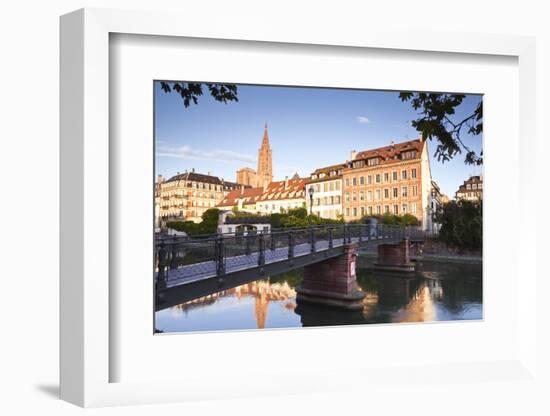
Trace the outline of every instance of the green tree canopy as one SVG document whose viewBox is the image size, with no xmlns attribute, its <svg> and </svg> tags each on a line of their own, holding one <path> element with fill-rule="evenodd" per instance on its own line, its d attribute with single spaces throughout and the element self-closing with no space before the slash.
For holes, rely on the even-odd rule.
<svg viewBox="0 0 550 416">
<path fill-rule="evenodd" d="M 180 95 L 183 101 L 184 107 L 187 108 L 192 104 L 198 104 L 198 100 L 203 94 L 203 90 L 206 88 L 210 94 L 216 101 L 226 103 L 233 101 L 238 101 L 237 92 L 237 86 L 233 84 L 205 83 L 180 82 L 166 81 L 161 81 L 160 84 L 162 90 L 166 93 L 170 93 L 173 91 Z"/>
<path fill-rule="evenodd" d="M 456 120 L 456 108 L 461 105 L 466 95 L 462 94 L 419 93 L 407 92 L 401 92 L 398 97 L 404 102 L 410 102 L 413 108 L 418 111 L 419 118 L 412 121 L 412 125 L 422 136 L 422 140 L 434 140 L 438 142 L 435 152 L 436 158 L 443 163 L 450 160 L 456 155 L 465 152 L 464 164 L 479 165 L 483 164 L 483 150 L 478 154 L 463 142 L 462 135 L 465 131 L 470 134 L 476 136 L 481 135 L 483 128 L 483 109 L 481 100 L 473 112 L 464 118 Z"/>
</svg>

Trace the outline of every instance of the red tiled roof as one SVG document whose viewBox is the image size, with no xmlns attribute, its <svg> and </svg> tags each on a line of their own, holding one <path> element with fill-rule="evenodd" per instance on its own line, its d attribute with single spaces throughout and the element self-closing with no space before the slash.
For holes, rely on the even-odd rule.
<svg viewBox="0 0 550 416">
<path fill-rule="evenodd" d="M 267 187 L 267 188 L 258 199 L 258 201 L 281 200 L 303 198 L 305 197 L 305 185 L 310 182 L 308 178 L 301 178 L 297 179 L 291 179 L 284 181 L 271 182 Z"/>
<path fill-rule="evenodd" d="M 244 205 L 254 204 L 263 191 L 263 188 L 243 188 L 245 189 L 238 188 L 240 189 L 235 189 L 229 192 L 225 197 L 218 205 L 218 207 L 230 206 L 234 206 L 238 205 L 238 200 L 242 199 Z"/>
<path fill-rule="evenodd" d="M 399 156 L 403 152 L 414 150 L 418 152 L 417 158 L 419 158 L 421 153 L 423 149 L 424 143 L 420 138 L 415 140 L 397 143 L 387 146 L 369 150 L 359 152 L 356 156 L 355 160 L 362 160 L 369 159 L 377 157 L 381 158 L 380 163 L 389 162 L 395 160 L 395 156 Z"/>
</svg>

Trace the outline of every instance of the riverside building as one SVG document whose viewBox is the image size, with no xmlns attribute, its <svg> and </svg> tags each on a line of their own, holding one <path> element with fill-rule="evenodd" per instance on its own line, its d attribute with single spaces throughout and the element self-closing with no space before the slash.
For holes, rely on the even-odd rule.
<svg viewBox="0 0 550 416">
<path fill-rule="evenodd" d="M 337 219 L 341 218 L 342 212 L 342 182 L 343 170 L 346 164 L 340 164 L 317 169 L 311 174 L 309 183 L 306 187 L 306 207 L 309 213 L 316 215 L 322 218 L 333 219 Z"/>
<path fill-rule="evenodd" d="M 158 223 L 161 227 L 168 221 L 189 221 L 200 222 L 203 213 L 210 208 L 216 207 L 230 191 L 243 187 L 233 182 L 229 182 L 209 174 L 196 173 L 194 169 L 190 172 L 185 172 L 174 176 L 166 180 L 161 177 L 157 179 L 155 191 L 155 200 L 158 205 L 155 209 L 159 216 Z"/>
<path fill-rule="evenodd" d="M 342 205 L 344 220 L 348 221 L 360 219 L 365 216 L 376 215 L 382 215 L 388 213 L 399 215 L 410 214 L 415 216 L 420 222 L 423 229 L 430 229 L 432 225 L 432 220 L 430 211 L 432 182 L 427 143 L 420 139 L 399 143 L 392 143 L 388 146 L 359 152 L 351 151 L 351 160 L 344 165 L 342 179 L 343 186 L 342 194 L 343 198 Z"/>
</svg>

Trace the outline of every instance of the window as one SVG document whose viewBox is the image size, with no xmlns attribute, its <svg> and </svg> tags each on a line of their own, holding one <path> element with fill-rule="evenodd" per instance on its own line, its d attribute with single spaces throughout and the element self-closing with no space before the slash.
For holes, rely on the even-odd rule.
<svg viewBox="0 0 550 416">
<path fill-rule="evenodd" d="M 417 185 L 413 185 L 415 186 L 412 186 L 412 196 L 417 196 L 418 192 L 416 191 L 418 191 L 417 187 L 418 189 Z"/>
<path fill-rule="evenodd" d="M 336 204 L 340 204 L 341 202 L 341 198 L 338 194 L 338 196 L 336 196 Z"/>
<path fill-rule="evenodd" d="M 385 173 L 384 174 L 384 182 L 389 182 L 389 173 L 387 172 Z"/>
<path fill-rule="evenodd" d="M 417 172 L 416 168 L 413 168 L 411 171 L 411 177 L 414 179 L 418 178 L 417 177 Z"/>
<path fill-rule="evenodd" d="M 340 189 L 340 181 L 337 181 L 335 184 L 335 190 L 339 191 Z"/>
<path fill-rule="evenodd" d="M 348 186 L 350 185 L 350 182 L 348 177 L 345 181 L 345 185 Z"/>
<path fill-rule="evenodd" d="M 350 195 L 351 194 L 347 193 L 346 192 L 345 197 L 346 202 L 350 202 Z"/>
<path fill-rule="evenodd" d="M 407 213 L 407 204 L 402 204 L 402 212 L 403 214 Z"/>
<path fill-rule="evenodd" d="M 366 177 L 362 176 L 360 178 L 360 185 L 364 185 L 365 183 L 365 178 Z"/>
<path fill-rule="evenodd" d="M 361 207 L 360 209 L 361 213 L 361 217 L 363 217 L 365 214 L 365 207 Z"/>
<path fill-rule="evenodd" d="M 373 197 L 372 191 L 368 190 L 370 191 L 367 191 L 367 201 L 372 201 Z"/>
<path fill-rule="evenodd" d="M 385 205 L 384 208 L 384 213 L 389 213 L 389 205 Z"/>
<path fill-rule="evenodd" d="M 381 194 L 381 192 L 378 188 L 376 191 L 375 198 L 376 200 L 380 200 Z"/>
<path fill-rule="evenodd" d="M 367 164 L 369 166 L 374 166 L 379 164 L 379 158 L 370 158 L 372 159 L 368 159 Z"/>
<path fill-rule="evenodd" d="M 396 187 L 394 188 L 393 189 L 393 198 L 398 198 L 398 188 Z"/>
<path fill-rule="evenodd" d="M 370 175 L 368 175 L 367 180 L 367 184 L 370 184 L 368 185 L 372 184 L 372 176 Z"/>
<path fill-rule="evenodd" d="M 387 189 L 384 189 L 384 199 L 389 199 L 389 188 L 385 188 Z"/>
<path fill-rule="evenodd" d="M 376 214 L 380 215 L 381 213 L 381 206 L 377 205 L 379 206 L 376 206 Z"/>
<path fill-rule="evenodd" d="M 350 214 L 350 208 L 346 208 L 346 216 L 349 216 Z"/>
<path fill-rule="evenodd" d="M 401 173 L 401 179 L 405 180 L 406 178 L 407 180 L 407 172 L 406 170 L 402 170 Z"/>
<path fill-rule="evenodd" d="M 477 184 L 472 184 L 472 190 L 477 190 Z"/>
<path fill-rule="evenodd" d="M 407 196 L 408 192 L 408 188 L 405 186 L 406 187 L 402 187 L 402 194 L 401 192 L 402 197 L 407 197 L 408 195 Z"/>
<path fill-rule="evenodd" d="M 466 189 L 470 190 L 471 189 L 471 185 L 469 184 L 467 184 L 466 187 Z"/>
<path fill-rule="evenodd" d="M 334 205 L 334 196 L 331 196 L 330 199 L 330 205 Z"/>
<path fill-rule="evenodd" d="M 398 213 L 398 205 L 393 205 L 393 212 L 396 216 Z"/>
<path fill-rule="evenodd" d="M 380 183 L 381 181 L 381 176 L 380 174 L 376 174 L 376 183 Z"/>
<path fill-rule="evenodd" d="M 355 206 L 353 209 L 353 216 L 356 217 L 357 215 L 357 209 Z"/>
<path fill-rule="evenodd" d="M 416 203 L 411 203 L 411 211 L 414 215 L 415 213 L 416 215 L 417 209 Z"/>
<path fill-rule="evenodd" d="M 404 160 L 412 159 L 416 158 L 416 152 L 415 150 L 411 150 L 409 151 L 404 152 L 401 154 L 401 158 Z"/>
<path fill-rule="evenodd" d="M 373 206 L 368 206 L 367 210 L 368 214 L 368 215 L 372 215 L 373 212 L 372 207 Z"/>
<path fill-rule="evenodd" d="M 398 179 L 398 173 L 397 171 L 393 171 L 392 173 L 393 181 L 397 181 Z"/>
<path fill-rule="evenodd" d="M 356 186 L 357 184 L 357 179 L 355 176 L 353 179 L 352 177 L 352 182 L 353 186 Z"/>
<path fill-rule="evenodd" d="M 479 183 L 478 185 L 478 189 L 482 189 L 482 183 Z"/>
<path fill-rule="evenodd" d="M 355 201 L 357 200 L 357 196 L 355 192 L 353 192 L 352 195 L 352 200 Z"/>
<path fill-rule="evenodd" d="M 360 194 L 360 200 L 363 201 L 365 200 L 365 196 L 364 191 L 361 191 Z"/>
<path fill-rule="evenodd" d="M 323 191 L 326 192 L 328 191 L 328 184 L 326 181 L 323 185 Z"/>
</svg>

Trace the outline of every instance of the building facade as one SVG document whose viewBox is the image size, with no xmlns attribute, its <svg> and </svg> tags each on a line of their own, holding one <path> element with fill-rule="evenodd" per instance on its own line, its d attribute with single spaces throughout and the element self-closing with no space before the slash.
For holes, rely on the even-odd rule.
<svg viewBox="0 0 550 416">
<path fill-rule="evenodd" d="M 343 170 L 346 164 L 340 164 L 317 169 L 310 176 L 310 180 L 306 187 L 306 207 L 309 213 L 316 215 L 322 218 L 333 219 L 339 219 L 342 215 L 342 184 Z"/>
<path fill-rule="evenodd" d="M 482 200 L 483 196 L 483 175 L 477 176 L 472 176 L 465 181 L 462 185 L 460 185 L 454 197 L 458 200 L 466 200 L 473 201 Z"/>
<path fill-rule="evenodd" d="M 257 187 L 258 182 L 258 178 L 257 173 L 254 169 L 248 167 L 244 167 L 236 171 L 236 181 L 238 184 L 253 187 Z"/>
<path fill-rule="evenodd" d="M 161 181 L 157 180 L 155 191 L 156 195 L 155 198 L 158 203 L 158 223 L 160 227 L 168 221 L 189 221 L 200 222 L 205 211 L 218 205 L 229 192 L 240 187 L 238 184 L 225 181 L 216 176 L 208 175 L 197 173 L 194 170 L 176 175 L 166 180 Z"/>
<path fill-rule="evenodd" d="M 296 208 L 301 208 L 306 206 L 305 188 L 310 179 L 299 178 L 296 174 L 292 179 L 286 179 L 282 181 L 271 182 L 257 199 L 256 206 L 256 212 L 260 214 L 266 214 L 279 213 Z"/>
<path fill-rule="evenodd" d="M 360 152 L 352 151 L 351 160 L 347 162 L 343 170 L 343 199 L 342 204 L 344 220 L 348 221 L 360 219 L 365 216 L 376 215 L 382 215 L 388 213 L 399 215 L 410 214 L 415 216 L 420 222 L 423 229 L 431 228 L 430 201 L 432 183 L 427 143 L 420 139 L 399 143 L 393 143 L 388 146 Z"/>
<path fill-rule="evenodd" d="M 218 208 L 228 210 L 235 210 L 253 213 L 256 213 L 256 203 L 264 191 L 264 188 L 247 188 L 242 185 L 238 188 L 233 190 L 227 194 L 217 206 Z"/>
</svg>

